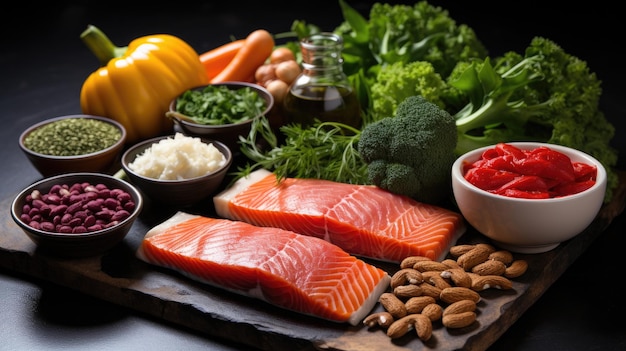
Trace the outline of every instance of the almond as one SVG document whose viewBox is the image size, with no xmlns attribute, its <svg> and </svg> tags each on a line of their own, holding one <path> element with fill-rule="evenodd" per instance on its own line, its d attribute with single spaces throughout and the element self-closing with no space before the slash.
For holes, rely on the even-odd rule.
<svg viewBox="0 0 626 351">
<path fill-rule="evenodd" d="M 393 339 L 399 338 L 405 335 L 409 330 L 413 329 L 414 317 L 415 316 L 409 315 L 401 318 L 393 322 L 387 329 L 387 336 Z"/>
<path fill-rule="evenodd" d="M 442 289 L 453 286 L 449 282 L 441 276 L 441 272 L 439 271 L 429 271 L 421 273 L 424 279 L 424 282 L 426 282 L 440 289 Z"/>
<path fill-rule="evenodd" d="M 456 245 L 451 247 L 449 251 L 449 252 L 453 257 L 458 258 L 458 257 L 474 248 L 476 246 L 473 244 L 462 244 L 460 245 Z"/>
<path fill-rule="evenodd" d="M 399 318 L 403 317 L 407 315 L 407 311 L 404 303 L 397 297 L 392 293 L 384 293 L 379 297 L 379 301 L 385 310 L 391 314 L 395 318 Z"/>
<path fill-rule="evenodd" d="M 455 286 L 470 288 L 472 281 L 468 273 L 464 269 L 460 268 L 450 269 L 440 272 L 440 276 L 445 279 L 449 279 L 453 282 Z"/>
<path fill-rule="evenodd" d="M 528 265 L 527 261 L 523 260 L 515 260 L 505 269 L 504 276 L 508 278 L 514 278 L 518 277 L 522 275 L 527 271 Z"/>
<path fill-rule="evenodd" d="M 400 264 L 400 268 L 412 268 L 417 261 L 425 261 L 423 260 L 431 261 L 431 259 L 427 257 L 423 256 L 409 256 L 402 260 Z"/>
<path fill-rule="evenodd" d="M 419 296 L 417 297 L 412 297 L 405 303 L 405 307 L 408 314 L 421 313 L 426 306 L 430 304 L 436 303 L 435 297 L 427 296 Z"/>
<path fill-rule="evenodd" d="M 370 328 L 375 326 L 379 326 L 385 328 L 389 327 L 394 321 L 393 316 L 389 312 L 383 311 L 384 312 L 379 312 L 371 314 L 363 320 L 363 324 Z"/>
<path fill-rule="evenodd" d="M 415 313 L 417 314 L 410 314 L 395 321 L 387 329 L 387 336 L 393 339 L 399 338 L 405 335 L 412 329 L 415 329 L 418 338 L 424 341 L 429 340 L 432 335 L 433 327 L 432 322 L 424 315 Z"/>
<path fill-rule="evenodd" d="M 436 321 L 442 318 L 443 312 L 443 307 L 440 305 L 436 303 L 432 303 L 432 304 L 427 305 L 422 309 L 421 314 L 422 314 L 428 317 L 431 321 L 432 322 Z"/>
<path fill-rule="evenodd" d="M 442 322 L 445 327 L 450 328 L 463 328 L 468 326 L 475 322 L 476 318 L 476 313 L 469 311 L 467 312 L 463 312 L 455 314 L 449 314 L 442 317 Z"/>
<path fill-rule="evenodd" d="M 467 300 L 460 300 L 449 305 L 443 310 L 443 316 L 451 314 L 456 314 L 464 312 L 472 312 L 476 310 L 476 304 L 473 300 L 469 300 L 465 299 Z"/>
<path fill-rule="evenodd" d="M 464 270 L 469 271 L 475 266 L 487 260 L 488 256 L 496 250 L 493 246 L 486 244 L 476 244 L 474 248 L 466 252 L 457 258 L 457 262 Z"/>
<path fill-rule="evenodd" d="M 392 289 L 402 285 L 409 284 L 420 284 L 423 280 L 422 273 L 412 268 L 405 268 L 398 271 L 392 275 L 390 285 Z"/>
<path fill-rule="evenodd" d="M 397 286 L 397 287 L 393 289 L 393 294 L 397 296 L 398 298 L 403 299 L 420 296 L 422 295 L 422 289 L 419 285 L 407 284 L 409 285 L 405 285 Z"/>
<path fill-rule="evenodd" d="M 442 289 L 438 288 L 431 284 L 426 282 L 424 282 L 419 285 L 422 289 L 422 295 L 429 296 L 439 300 Z"/>
<path fill-rule="evenodd" d="M 420 314 L 410 314 L 393 322 L 387 329 L 387 336 L 393 339 L 399 338 L 403 336 L 412 329 L 415 329 L 419 338 L 424 341 L 430 339 L 432 332 L 432 323 L 427 316 Z"/>
<path fill-rule="evenodd" d="M 415 317 L 415 329 L 419 339 L 423 341 L 427 341 L 431 338 L 432 334 L 432 322 L 427 315 L 420 314 Z"/>
<path fill-rule="evenodd" d="M 512 282 L 507 278 L 502 276 L 496 275 L 489 275 L 481 276 L 479 275 L 472 279 L 472 285 L 471 289 L 475 291 L 482 291 L 491 288 L 499 289 L 504 290 L 512 289 Z"/>
<path fill-rule="evenodd" d="M 505 264 L 505 265 L 509 265 L 513 260 L 513 256 L 511 252 L 504 250 L 499 250 L 491 253 L 488 257 L 489 260 L 496 260 L 501 262 Z"/>
<path fill-rule="evenodd" d="M 471 300 L 477 303 L 480 299 L 480 295 L 475 291 L 469 288 L 463 287 L 452 287 L 448 288 L 442 289 L 440 295 L 440 299 L 445 302 L 450 304 L 461 300 L 467 300 L 465 299 Z"/>
<path fill-rule="evenodd" d="M 415 262 L 413 268 L 421 272 L 434 271 L 442 271 L 448 268 L 446 265 L 440 262 L 434 261 L 430 260 L 432 261 L 419 261 Z"/>
<path fill-rule="evenodd" d="M 473 267 L 471 271 L 474 273 L 481 275 L 503 275 L 507 267 L 502 261 L 496 260 L 489 260 L 488 260 Z"/>
<path fill-rule="evenodd" d="M 440 262 L 445 265 L 450 269 L 462 268 L 462 267 L 458 265 L 457 261 L 453 259 L 444 259 L 444 260 Z"/>
</svg>

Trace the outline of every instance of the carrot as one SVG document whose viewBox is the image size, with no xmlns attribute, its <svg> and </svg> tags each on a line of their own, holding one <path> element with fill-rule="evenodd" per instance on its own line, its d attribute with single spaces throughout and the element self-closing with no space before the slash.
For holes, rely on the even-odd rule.
<svg viewBox="0 0 626 351">
<path fill-rule="evenodd" d="M 239 39 L 225 44 L 205 52 L 198 56 L 206 71 L 208 79 L 211 80 L 216 76 L 229 64 L 239 51 L 245 45 L 245 39 Z"/>
<path fill-rule="evenodd" d="M 212 83 L 216 83 L 228 81 L 245 81 L 254 76 L 256 69 L 264 63 L 271 54 L 275 44 L 273 37 L 267 30 L 259 29 L 252 32 L 246 37 L 244 46 L 239 50 L 235 56 L 225 68 L 216 76 L 209 81 Z"/>
</svg>

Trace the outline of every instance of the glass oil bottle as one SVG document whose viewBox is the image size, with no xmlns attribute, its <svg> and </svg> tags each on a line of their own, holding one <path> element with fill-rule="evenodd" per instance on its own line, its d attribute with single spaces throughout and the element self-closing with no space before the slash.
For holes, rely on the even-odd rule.
<svg viewBox="0 0 626 351">
<path fill-rule="evenodd" d="M 312 125 L 316 119 L 325 122 L 340 122 L 360 129 L 362 123 L 361 108 L 353 88 L 349 82 L 343 70 L 343 60 L 341 54 L 343 47 L 343 39 L 334 33 L 322 32 L 303 39 L 300 43 L 302 55 L 302 72 L 291 85 L 284 102 L 285 115 L 288 123 L 299 123 L 304 127 Z"/>
</svg>

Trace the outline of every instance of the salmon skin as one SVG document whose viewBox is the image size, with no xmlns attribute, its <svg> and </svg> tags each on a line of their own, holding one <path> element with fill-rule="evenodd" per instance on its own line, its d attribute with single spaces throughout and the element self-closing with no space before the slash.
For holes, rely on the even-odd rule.
<svg viewBox="0 0 626 351">
<path fill-rule="evenodd" d="M 372 185 L 356 185 L 316 179 L 285 178 L 278 182 L 276 175 L 268 170 L 261 169 L 250 173 L 247 177 L 238 179 L 232 186 L 217 194 L 213 199 L 218 216 L 234 220 L 240 220 L 259 226 L 276 227 L 323 239 L 340 247 L 351 254 L 391 262 L 400 262 L 408 256 L 424 256 L 434 260 L 442 260 L 466 229 L 462 214 L 436 206 L 418 202 L 408 197 L 395 194 Z"/>
<path fill-rule="evenodd" d="M 373 308 L 381 294 L 389 287 L 390 277 L 388 273 L 349 254 L 333 244 L 320 239 L 276 228 L 254 226 L 245 222 L 212 218 L 179 212 L 148 231 L 136 253 L 137 257 L 150 264 L 174 270 L 191 279 L 264 301 L 281 308 L 336 322 L 345 322 L 357 326 Z"/>
</svg>

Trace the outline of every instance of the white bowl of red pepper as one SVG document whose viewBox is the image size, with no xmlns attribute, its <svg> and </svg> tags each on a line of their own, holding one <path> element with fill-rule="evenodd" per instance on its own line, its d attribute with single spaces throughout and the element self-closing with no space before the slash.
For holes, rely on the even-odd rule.
<svg viewBox="0 0 626 351">
<path fill-rule="evenodd" d="M 468 223 L 479 232 L 492 240 L 494 244 L 504 249 L 521 253 L 540 253 L 552 250 L 564 242 L 583 232 L 595 219 L 603 205 L 606 189 L 606 170 L 597 159 L 581 151 L 559 145 L 535 142 L 513 142 L 494 145 L 473 150 L 459 157 L 452 166 L 452 187 L 456 204 Z"/>
<path fill-rule="evenodd" d="M 106 174 L 79 172 L 48 177 L 24 188 L 13 200 L 11 210 L 12 219 L 36 245 L 37 252 L 59 256 L 73 258 L 92 256 L 104 253 L 120 243 L 128 233 L 143 208 L 143 198 L 139 191 L 132 185 L 125 181 Z"/>
</svg>

